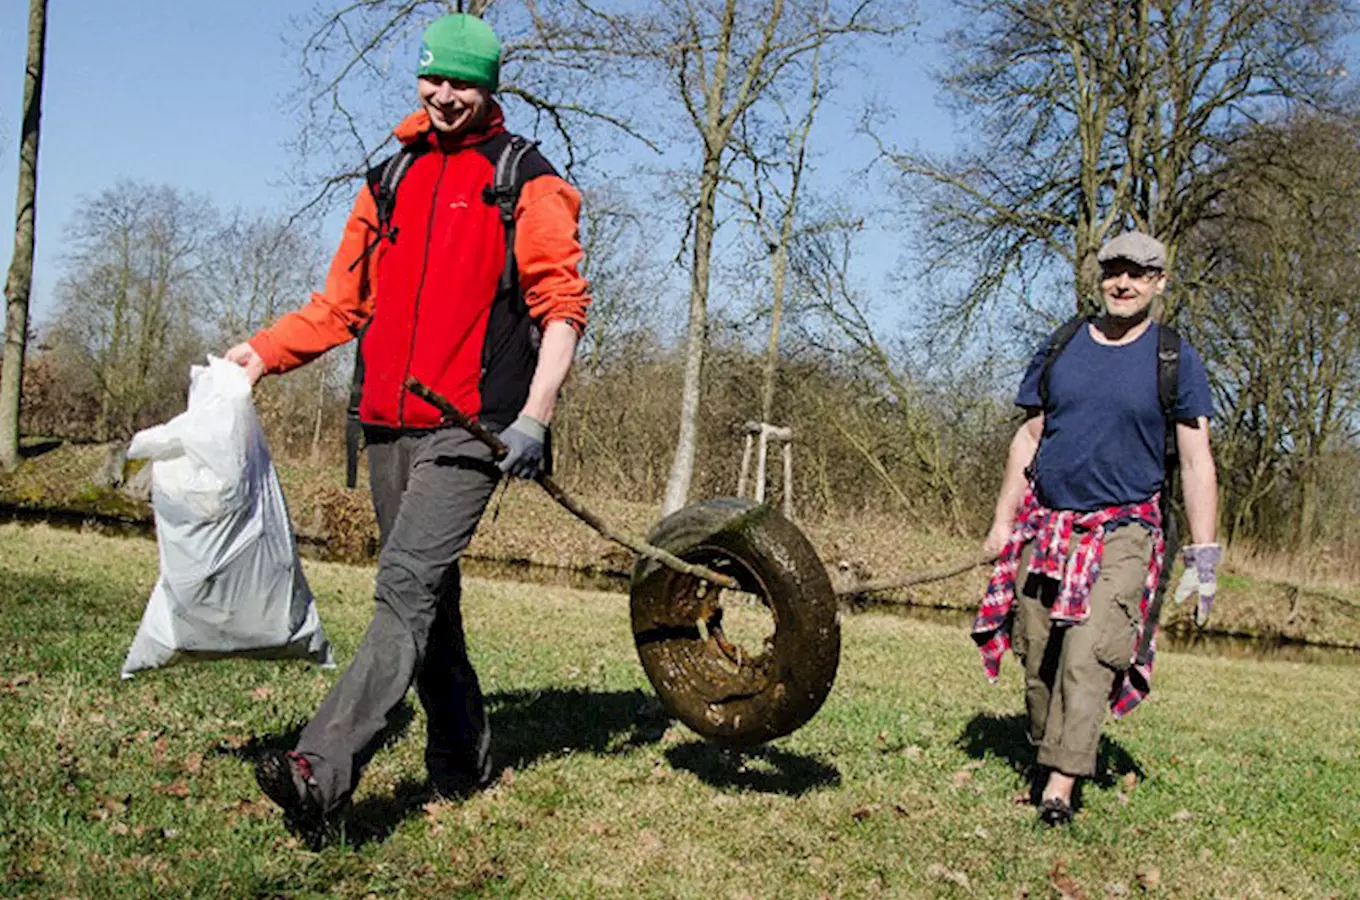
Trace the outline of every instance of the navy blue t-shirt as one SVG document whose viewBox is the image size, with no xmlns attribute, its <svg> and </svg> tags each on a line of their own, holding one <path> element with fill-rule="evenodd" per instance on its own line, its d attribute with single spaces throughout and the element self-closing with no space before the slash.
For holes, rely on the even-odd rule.
<svg viewBox="0 0 1360 900">
<path fill-rule="evenodd" d="M 1158 399 L 1157 326 L 1155 322 L 1143 335 L 1127 345 L 1113 346 L 1097 343 L 1087 327 L 1080 328 L 1054 361 L 1049 374 L 1049 407 L 1033 468 L 1039 499 L 1050 508 L 1087 511 L 1146 500 L 1161 489 L 1163 483 L 1166 422 Z M 1212 398 L 1203 363 L 1185 339 L 1181 339 L 1176 417 L 1183 421 L 1212 416 Z M 1015 401 L 1017 406 L 1041 408 L 1038 384 L 1048 340 L 1031 360 Z"/>
</svg>

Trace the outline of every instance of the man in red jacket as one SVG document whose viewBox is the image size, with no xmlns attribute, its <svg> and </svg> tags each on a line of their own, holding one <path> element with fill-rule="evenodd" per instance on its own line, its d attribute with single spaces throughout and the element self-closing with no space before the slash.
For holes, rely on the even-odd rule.
<svg viewBox="0 0 1360 900">
<path fill-rule="evenodd" d="M 411 162 L 395 189 L 389 216 L 379 214 L 380 166 L 360 190 L 322 294 L 225 353 L 255 380 L 265 374 L 286 372 L 359 335 L 364 377 L 359 412 L 367 444 L 371 487 L 381 538 L 374 618 L 352 662 L 290 752 L 267 752 L 256 765 L 258 783 L 299 829 L 315 831 L 346 802 L 413 680 L 428 717 L 426 764 L 434 790 L 455 797 L 484 785 L 490 777 L 489 731 L 479 684 L 468 659 L 461 619 L 459 561 L 502 474 L 533 478 L 544 468 L 546 433 L 561 385 L 568 374 L 590 299 L 579 270 L 579 195 L 531 148 L 519 165 L 521 188 L 514 210 L 514 278 L 504 279 L 508 235 L 493 193 L 494 167 L 510 138 L 492 93 L 498 86 L 501 46 L 492 29 L 477 17 L 459 14 L 436 20 L 424 33 L 418 72 L 419 109 L 394 130 Z M 408 375 L 436 389 L 466 413 L 499 433 L 510 452 L 497 465 L 488 449 L 463 429 L 444 425 L 439 411 L 405 389 Z"/>
</svg>

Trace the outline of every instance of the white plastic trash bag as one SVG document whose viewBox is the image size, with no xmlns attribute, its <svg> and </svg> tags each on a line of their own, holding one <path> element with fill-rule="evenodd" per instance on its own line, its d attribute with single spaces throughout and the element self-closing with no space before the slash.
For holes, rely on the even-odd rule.
<svg viewBox="0 0 1360 900">
<path fill-rule="evenodd" d="M 160 558 L 160 574 L 122 669 L 122 676 L 189 658 L 244 656 L 263 658 L 307 658 L 325 665 L 333 664 L 330 647 L 299 561 L 285 502 L 253 404 L 250 383 L 242 366 L 211 356 L 207 366 L 192 366 L 187 410 L 170 421 L 137 433 L 130 444 L 127 457 L 152 459 L 152 496 Z"/>
</svg>

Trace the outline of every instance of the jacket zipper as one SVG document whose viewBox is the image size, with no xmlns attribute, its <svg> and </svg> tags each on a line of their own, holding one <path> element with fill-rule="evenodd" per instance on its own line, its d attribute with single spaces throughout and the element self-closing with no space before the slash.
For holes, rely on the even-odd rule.
<svg viewBox="0 0 1360 900">
<path fill-rule="evenodd" d="M 408 394 L 406 382 L 410 376 L 415 347 L 421 299 L 428 268 L 429 250 L 433 226 L 439 204 L 439 193 L 448 160 L 448 154 L 441 154 L 440 170 L 432 196 L 422 250 L 422 264 L 413 306 L 411 334 L 403 377 L 399 387 L 398 424 L 401 429 L 405 427 L 405 406 Z"/>
</svg>

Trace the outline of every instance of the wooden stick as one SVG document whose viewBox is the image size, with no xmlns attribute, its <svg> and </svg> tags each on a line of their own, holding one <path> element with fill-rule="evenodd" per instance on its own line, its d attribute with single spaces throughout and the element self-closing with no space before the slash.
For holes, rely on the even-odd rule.
<svg viewBox="0 0 1360 900">
<path fill-rule="evenodd" d="M 965 573 L 977 567 L 994 563 L 996 558 L 994 555 L 986 555 L 943 569 L 909 574 L 900 578 L 881 582 L 872 582 L 837 592 L 837 597 L 851 597 L 903 588 L 948 579 Z"/>
<path fill-rule="evenodd" d="M 548 475 L 540 473 L 535 480 L 542 486 L 552 499 L 606 539 L 621 545 L 639 555 L 655 561 L 673 570 L 705 580 L 724 588 L 742 590 L 740 584 L 733 578 L 703 566 L 684 561 L 664 549 L 628 535 L 616 532 L 605 524 L 599 517 L 576 502 Z M 463 428 L 491 449 L 497 457 L 504 456 L 509 449 L 499 438 L 480 423 L 471 419 L 444 397 L 426 386 L 413 377 L 408 377 L 406 387 L 414 394 L 437 408 L 451 423 Z"/>
</svg>

